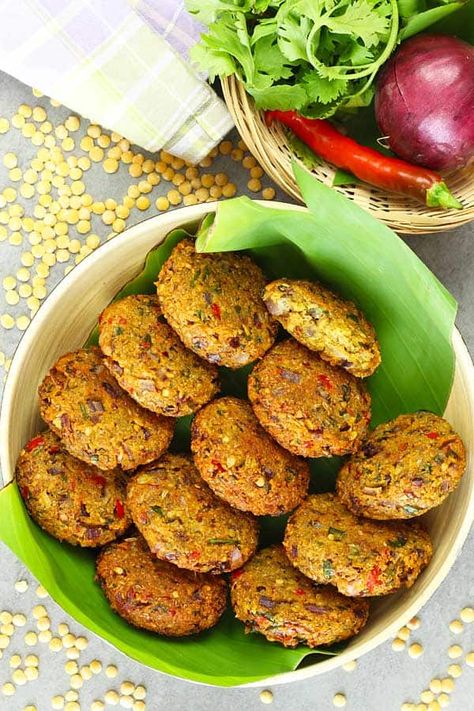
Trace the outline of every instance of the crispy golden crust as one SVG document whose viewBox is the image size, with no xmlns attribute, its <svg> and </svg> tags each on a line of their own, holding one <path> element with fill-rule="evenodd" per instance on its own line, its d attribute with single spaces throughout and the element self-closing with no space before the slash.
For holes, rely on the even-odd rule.
<svg viewBox="0 0 474 711">
<path fill-rule="evenodd" d="M 63 355 L 51 369 L 40 386 L 39 391 L 41 416 L 61 439 L 64 446 L 71 454 L 104 470 L 108 470 L 120 465 L 124 470 L 132 469 L 156 459 L 167 449 L 173 435 L 174 421 L 143 409 L 122 390 L 105 366 L 99 348 L 83 349 Z"/>
<path fill-rule="evenodd" d="M 122 535 L 130 525 L 131 521 L 125 506 L 126 482 L 124 475 L 118 469 L 105 472 L 74 458 L 65 450 L 57 436 L 48 430 L 32 438 L 20 453 L 16 469 L 16 478 L 20 492 L 32 518 L 52 536 L 68 543 L 85 547 L 101 546 Z"/>
<path fill-rule="evenodd" d="M 319 457 L 348 454 L 354 451 L 367 430 L 370 417 L 370 397 L 363 382 L 339 368 L 335 368 L 324 361 L 316 354 L 291 338 L 275 345 L 254 368 L 248 380 L 248 394 L 255 413 L 261 424 L 277 441 L 280 445 L 294 454 L 309 457 Z"/>
<path fill-rule="evenodd" d="M 305 498 L 309 484 L 309 466 L 305 461 L 292 455 L 277 444 L 259 424 L 249 403 L 233 397 L 224 397 L 210 403 L 197 414 L 193 421 L 191 447 L 196 465 L 201 475 L 215 493 L 234 507 L 258 515 L 279 515 L 294 509 Z"/>
<path fill-rule="evenodd" d="M 111 545 L 103 550 L 98 557 L 96 567 L 96 578 L 114 611 L 136 627 L 142 628 L 167 636 L 184 636 L 198 633 L 214 626 L 220 618 L 226 607 L 226 582 L 221 578 L 182 570 L 171 564 L 157 559 L 152 555 L 142 538 L 133 537 Z"/>
<path fill-rule="evenodd" d="M 167 454 L 158 461 L 139 470 L 129 483 L 127 494 L 127 504 L 133 520 L 155 555 L 180 567 L 199 572 L 221 573 L 230 571 L 241 566 L 256 550 L 258 535 L 258 526 L 256 520 L 248 514 L 233 509 L 215 495 L 199 475 L 189 456 Z"/>
<path fill-rule="evenodd" d="M 461 439 L 446 420 L 429 412 L 418 412 L 413 414 L 403 415 L 374 429 L 362 444 L 360 448 L 342 468 L 338 475 L 337 486 L 338 496 L 352 512 L 375 519 L 408 519 L 422 514 L 433 507 L 439 505 L 459 483 L 466 466 L 465 448 Z"/>
<path fill-rule="evenodd" d="M 199 254 L 195 252 L 194 245 L 190 240 L 183 240 L 175 248 L 163 266 L 158 277 L 157 290 L 164 316 L 186 346 L 198 355 L 212 363 L 238 369 L 262 356 L 274 342 L 278 325 L 270 316 L 261 298 L 261 293 L 265 283 L 263 273 L 248 257 L 231 253 Z"/>
<path fill-rule="evenodd" d="M 121 387 L 143 407 L 163 415 L 177 417 L 191 414 L 211 399 L 218 391 L 218 368 L 208 363 L 186 348 L 168 324 L 164 323 L 157 295 L 131 295 L 108 306 L 101 315 L 99 321 L 99 345 L 107 357 L 105 363 Z"/>
<path fill-rule="evenodd" d="M 264 301 L 269 311 L 294 338 L 310 349 L 320 353 L 321 358 L 335 366 L 339 366 L 358 377 L 366 377 L 371 375 L 381 362 L 380 350 L 373 327 L 354 303 L 343 299 L 318 283 L 300 280 L 279 279 L 267 285 L 263 294 Z"/>
<path fill-rule="evenodd" d="M 403 587 L 410 587 L 431 558 L 432 546 L 428 533 L 417 523 L 397 522 L 378 522 L 356 517 L 332 494 L 321 494 L 308 497 L 289 519 L 284 538 L 284 546 L 291 562 L 306 575 L 317 582 L 333 584 L 343 594 L 350 596 L 372 596 L 389 594 Z"/>
<path fill-rule="evenodd" d="M 291 565 L 281 545 L 275 545 L 260 551 L 242 568 L 231 575 L 231 601 L 237 618 L 245 623 L 247 632 L 255 631 L 264 635 L 268 640 L 278 642 L 287 647 L 294 647 L 301 643 L 312 648 L 332 644 L 356 635 L 368 620 L 368 604 L 367 600 L 344 597 L 329 585 L 317 585 L 302 574 Z"/>
</svg>

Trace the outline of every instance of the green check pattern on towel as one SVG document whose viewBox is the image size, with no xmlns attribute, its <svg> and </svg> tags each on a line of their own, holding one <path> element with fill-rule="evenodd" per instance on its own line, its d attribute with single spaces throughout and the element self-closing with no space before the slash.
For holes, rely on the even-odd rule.
<svg viewBox="0 0 474 711">
<path fill-rule="evenodd" d="M 178 56 L 164 39 L 150 29 L 124 0 L 3 0 L 0 28 L 0 69 L 46 94 L 93 121 L 122 135 L 142 148 L 153 152 L 162 148 L 191 162 L 199 162 L 232 127 L 232 120 L 224 104 L 194 70 Z"/>
</svg>

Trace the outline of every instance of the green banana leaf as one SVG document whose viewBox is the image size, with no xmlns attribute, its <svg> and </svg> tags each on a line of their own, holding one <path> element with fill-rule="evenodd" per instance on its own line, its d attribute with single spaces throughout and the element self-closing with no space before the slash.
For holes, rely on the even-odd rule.
<svg viewBox="0 0 474 711">
<path fill-rule="evenodd" d="M 247 250 L 262 266 L 270 278 L 284 276 L 320 279 L 345 296 L 358 302 L 376 327 L 381 344 L 383 364 L 370 380 L 375 424 L 404 412 L 425 408 L 442 414 L 450 393 L 454 368 L 451 338 L 456 309 L 455 301 L 423 264 L 394 233 L 357 206 L 299 169 L 294 169 L 310 211 L 286 210 L 257 204 L 244 197 L 218 204 L 216 217 L 208 215 L 198 233 L 197 248 L 203 251 Z M 252 682 L 320 660 L 323 652 L 315 653 L 304 647 L 291 650 L 268 642 L 259 635 L 244 635 L 243 627 L 228 611 L 216 628 L 200 636 L 183 639 L 167 639 L 133 628 L 112 612 L 94 578 L 94 554 L 60 543 L 39 529 L 28 516 L 15 483 L 10 483 L 0 493 L 0 538 L 28 567 L 60 605 L 78 621 L 131 657 L 155 669 L 190 680 L 225 686 Z M 148 256 L 143 272 L 117 295 L 152 292 L 157 273 L 174 245 L 188 233 L 181 229 L 175 231 Z M 332 489 L 339 460 L 312 460 L 312 486 L 314 490 Z M 233 372 L 221 369 L 223 392 L 244 395 L 248 370 Z M 263 518 L 262 523 L 262 543 L 280 539 L 285 518 Z M 181 418 L 173 447 L 187 448 L 190 418 Z M 343 647 L 335 646 L 323 654 L 335 654 Z M 97 337 L 92 333 L 89 343 Z"/>
</svg>

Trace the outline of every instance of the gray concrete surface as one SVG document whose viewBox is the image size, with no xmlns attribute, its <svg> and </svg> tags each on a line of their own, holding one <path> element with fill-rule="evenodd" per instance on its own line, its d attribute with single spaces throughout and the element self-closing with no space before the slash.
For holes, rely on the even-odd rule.
<svg viewBox="0 0 474 711">
<path fill-rule="evenodd" d="M 465 626 L 463 633 L 455 637 L 447 627 L 465 605 L 474 605 L 474 534 L 472 531 L 450 575 L 420 613 L 421 627 L 411 634 L 411 641 L 419 641 L 424 647 L 424 655 L 414 661 L 405 651 L 393 652 L 389 641 L 358 661 L 357 669 L 350 673 L 339 670 L 302 682 L 273 687 L 275 711 L 331 711 L 333 694 L 343 692 L 347 698 L 346 708 L 351 711 L 399 711 L 403 702 L 420 703 L 420 693 L 427 688 L 431 678 L 446 678 L 448 666 L 453 663 L 447 652 L 449 646 L 455 643 L 462 645 L 464 655 L 474 649 L 474 624 Z M 24 632 L 35 628 L 31 610 L 35 604 L 44 603 L 52 620 L 53 634 L 59 622 L 68 621 L 73 632 L 87 636 L 90 644 L 77 662 L 82 665 L 95 658 L 119 666 L 118 679 L 111 680 L 100 674 L 85 682 L 79 692 L 80 709 L 89 709 L 92 700 L 102 698 L 107 689 L 117 688 L 124 678 L 144 685 L 148 688 L 147 707 L 148 711 L 192 709 L 196 711 L 255 711 L 262 708 L 258 689 L 222 689 L 196 685 L 168 677 L 135 663 L 68 618 L 52 600 L 37 600 L 33 578 L 7 549 L 0 546 L 0 609 L 26 613 L 28 625 L 18 629 L 0 659 L 0 687 L 12 676 L 8 661 L 13 653 L 38 655 L 40 662 L 38 679 L 18 688 L 13 697 L 0 696 L 0 711 L 22 711 L 27 704 L 35 704 L 39 711 L 51 709 L 51 697 L 67 692 L 69 678 L 64 670 L 65 652 L 52 653 L 44 642 L 28 648 L 24 642 Z M 406 238 L 407 243 L 428 265 L 459 301 L 458 326 L 470 350 L 474 354 L 474 226 L 468 226 L 449 233 Z M 0 116 L 10 117 L 21 103 L 44 105 L 53 124 L 57 125 L 70 113 L 64 108 L 52 108 L 46 98 L 35 99 L 28 88 L 0 73 Z M 83 177 L 88 191 L 98 199 L 121 196 L 132 181 L 125 170 L 107 177 L 96 165 Z M 463 657 L 455 663 L 462 664 L 463 674 L 456 681 L 449 708 L 458 711 L 474 711 L 474 670 L 465 664 Z M 9 150 L 17 153 L 22 164 L 30 160 L 37 149 L 16 130 L 0 136 L 0 157 Z M 0 244 L 0 281 L 20 267 L 21 248 L 4 241 Z M 245 193 L 248 176 L 240 165 L 222 156 L 210 170 L 225 170 L 238 185 L 240 194 Z M 8 331 L 0 328 L 0 351 L 11 357 L 22 334 L 16 328 Z M 16 316 L 26 312 L 23 299 L 18 306 L 8 306 L 4 300 L 4 292 L 0 291 L 0 313 L 8 312 Z M 52 268 L 48 283 L 48 289 L 63 276 L 65 263 Z M 130 225 L 155 213 L 153 206 L 145 213 L 133 211 L 128 221 Z M 103 238 L 110 231 L 97 218 L 93 225 L 94 232 Z M 18 593 L 13 584 L 20 579 L 31 581 L 26 593 Z M 170 185 L 161 183 L 150 196 L 154 199 L 168 190 Z M 2 165 L 0 169 L 0 192 L 7 184 L 7 172 Z M 77 135 L 82 136 L 88 124 L 84 121 Z M 19 200 L 28 210 L 28 201 Z"/>
</svg>

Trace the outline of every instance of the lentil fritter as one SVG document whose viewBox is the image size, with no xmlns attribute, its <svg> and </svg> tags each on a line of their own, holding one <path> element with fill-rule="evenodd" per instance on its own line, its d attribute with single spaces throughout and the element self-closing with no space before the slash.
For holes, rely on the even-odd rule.
<svg viewBox="0 0 474 711">
<path fill-rule="evenodd" d="M 104 362 L 124 390 L 143 407 L 166 416 L 179 417 L 193 413 L 212 398 L 218 391 L 218 368 L 208 363 L 186 348 L 168 324 L 163 321 L 158 296 L 131 295 L 109 305 L 99 317 L 99 345 L 107 357 Z"/>
<path fill-rule="evenodd" d="M 338 496 L 352 512 L 376 519 L 406 519 L 418 516 L 442 502 L 458 485 L 466 467 L 466 457 L 463 442 L 445 419 L 429 412 L 419 412 L 400 416 L 390 422 L 377 426 L 368 436 L 360 448 L 344 465 L 338 475 L 337 484 Z"/>
<path fill-rule="evenodd" d="M 99 348 L 93 348 L 89 350 L 83 349 L 63 355 L 51 369 L 40 386 L 39 391 L 41 416 L 62 441 L 65 448 L 73 455 L 104 470 L 108 470 L 119 466 L 127 470 L 149 462 L 160 456 L 168 447 L 174 432 L 174 421 L 170 418 L 160 416 L 143 409 L 121 389 L 106 367 Z"/>
<path fill-rule="evenodd" d="M 317 582 L 335 585 L 341 594 L 352 596 L 372 596 L 389 594 L 403 587 L 411 587 L 420 573 L 428 563 L 432 554 L 432 546 L 428 533 L 416 522 L 384 522 L 368 520 L 354 515 L 332 494 L 327 493 L 309 496 L 289 519 L 285 533 L 284 546 L 290 561 L 306 575 Z"/>
<path fill-rule="evenodd" d="M 260 632 L 270 641 L 278 642 L 287 647 L 295 647 L 301 643 L 313 648 L 342 641 L 357 634 L 366 623 L 368 615 L 368 604 L 367 600 L 346 597 L 337 592 L 331 585 L 316 585 L 291 565 L 281 545 L 274 545 L 260 551 L 242 568 L 234 572 L 231 577 L 231 601 L 237 618 L 245 623 L 247 632 Z"/>
<path fill-rule="evenodd" d="M 309 484 L 309 466 L 305 461 L 296 457 L 278 445 L 260 425 L 249 403 L 233 397 L 223 397 L 210 403 L 195 415 L 192 427 L 191 447 L 196 465 L 201 475 L 215 493 L 234 507 L 258 515 L 279 515 L 294 509 L 305 498 Z"/>
<path fill-rule="evenodd" d="M 311 281 L 279 279 L 265 286 L 263 298 L 269 311 L 293 337 L 311 350 L 319 352 L 322 359 L 335 366 L 339 366 L 358 377 L 369 377 L 381 362 L 380 351 L 374 329 L 354 303 L 343 299 L 320 284 Z"/>
<path fill-rule="evenodd" d="M 167 454 L 158 461 L 140 469 L 129 482 L 127 493 L 127 505 L 133 520 L 154 554 L 159 558 L 173 563 L 179 567 L 199 572 L 224 573 L 239 567 L 255 552 L 258 538 L 258 524 L 251 515 L 235 510 L 216 496 L 200 476 L 190 457 L 183 455 Z"/>
<path fill-rule="evenodd" d="M 96 578 L 114 611 L 136 627 L 147 629 L 162 635 L 177 637 L 196 634 L 212 627 L 217 623 L 225 609 L 227 587 L 224 579 L 216 576 L 192 573 L 155 558 L 141 537 L 132 537 L 106 547 L 98 557 L 96 567 Z"/>
<path fill-rule="evenodd" d="M 323 457 L 348 454 L 356 450 L 360 441 L 366 433 L 370 419 L 370 397 L 363 382 L 341 369 L 333 367 L 303 345 L 292 339 L 288 339 L 275 345 L 254 368 L 248 379 L 248 394 L 255 413 L 261 424 L 280 445 L 294 454 L 309 457 Z"/>
<path fill-rule="evenodd" d="M 16 480 L 23 499 L 30 514 L 40 527 L 59 540 L 83 547 L 101 546 L 124 534 L 131 522 L 125 506 L 126 490 L 125 476 L 120 470 L 102 471 L 73 457 L 66 451 L 58 437 L 52 431 L 44 431 L 32 438 L 21 451 L 16 465 Z"/>
<path fill-rule="evenodd" d="M 235 369 L 250 363 L 265 353 L 275 340 L 278 325 L 270 316 L 261 298 L 261 293 L 266 281 L 262 272 L 249 257 L 232 253 L 206 254 L 196 254 L 193 241 L 183 239 L 174 249 L 160 271 L 157 283 L 157 290 L 164 316 L 186 346 L 209 362 Z"/>
</svg>

